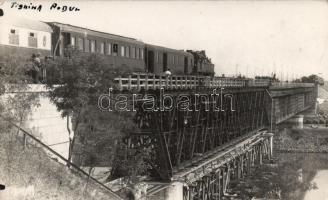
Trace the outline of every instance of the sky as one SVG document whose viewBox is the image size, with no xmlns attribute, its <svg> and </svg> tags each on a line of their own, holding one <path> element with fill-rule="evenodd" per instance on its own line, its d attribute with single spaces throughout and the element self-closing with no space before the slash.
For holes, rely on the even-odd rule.
<svg viewBox="0 0 328 200">
<path fill-rule="evenodd" d="M 328 3 L 324 1 L 243 1 L 115 1 L 57 1 L 58 6 L 64 5 L 78 7 L 80 11 L 63 12 L 49 9 L 55 1 L 24 1 L 24 5 L 31 2 L 35 5 L 43 4 L 41 12 L 33 10 L 20 10 L 11 7 L 13 1 L 7 1 L 1 7 L 7 16 L 14 17 L 18 16 L 43 21 L 55 21 L 135 38 L 148 43 L 179 49 L 205 50 L 207 54 L 215 65 L 216 74 L 234 75 L 240 73 L 251 77 L 255 75 L 268 75 L 275 72 L 280 79 L 289 80 L 305 75 L 318 74 L 328 80 Z"/>
</svg>

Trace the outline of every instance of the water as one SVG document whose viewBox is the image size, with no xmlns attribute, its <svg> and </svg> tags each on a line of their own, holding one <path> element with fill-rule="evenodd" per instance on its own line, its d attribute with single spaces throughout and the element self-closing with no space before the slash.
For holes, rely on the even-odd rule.
<svg viewBox="0 0 328 200">
<path fill-rule="evenodd" d="M 324 153 L 281 153 L 276 155 L 276 160 L 277 168 L 272 170 L 277 172 L 277 176 L 275 177 L 273 181 L 280 190 L 282 199 L 294 200 L 328 200 L 328 154 Z"/>
<path fill-rule="evenodd" d="M 318 189 L 308 191 L 305 193 L 304 200 L 328 200 L 328 170 L 318 170 L 313 180 L 311 181 L 317 185 Z"/>
</svg>

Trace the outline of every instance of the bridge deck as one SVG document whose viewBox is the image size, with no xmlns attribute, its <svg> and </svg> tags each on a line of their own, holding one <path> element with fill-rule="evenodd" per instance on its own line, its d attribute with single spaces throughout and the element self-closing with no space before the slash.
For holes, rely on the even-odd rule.
<svg viewBox="0 0 328 200">
<path fill-rule="evenodd" d="M 264 139 L 263 134 L 267 132 L 260 129 L 252 132 L 242 137 L 232 141 L 219 147 L 216 151 L 207 152 L 205 156 L 204 154 L 200 160 L 191 162 L 190 165 L 175 171 L 176 171 L 172 176 L 171 180 L 180 180 L 192 182 L 196 180 L 215 169 L 216 169 L 225 164 L 239 155 L 243 153 L 259 142 L 260 142 Z"/>
</svg>

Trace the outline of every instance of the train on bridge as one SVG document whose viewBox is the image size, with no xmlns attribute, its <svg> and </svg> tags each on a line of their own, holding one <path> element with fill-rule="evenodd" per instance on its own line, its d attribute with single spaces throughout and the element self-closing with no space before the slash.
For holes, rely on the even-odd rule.
<svg viewBox="0 0 328 200">
<path fill-rule="evenodd" d="M 96 53 L 101 55 L 109 66 L 116 68 L 121 68 L 128 67 L 134 72 L 139 73 L 159 75 L 168 70 L 174 75 L 191 75 L 214 76 L 214 65 L 206 55 L 204 50 L 199 51 L 189 50 L 179 50 L 161 46 L 146 43 L 133 38 L 117 35 L 76 26 L 57 22 L 44 22 L 15 18 L 8 18 L 2 17 L 0 20 L 0 57 L 7 57 L 13 56 L 20 59 L 26 60 L 31 59 L 32 55 L 41 59 L 49 57 L 65 56 L 65 49 L 72 47 L 82 52 L 86 55 Z M 0 59 L 1 62 L 6 59 Z"/>
<path fill-rule="evenodd" d="M 0 20 L 0 69 L 3 64 L 13 58 L 17 61 L 18 59 L 22 63 L 36 59 L 40 61 L 39 69 L 44 79 L 47 70 L 42 67 L 42 60 L 46 58 L 54 58 L 67 56 L 67 49 L 75 49 L 79 51 L 84 55 L 98 54 L 102 57 L 106 65 L 110 68 L 117 68 L 134 72 L 129 76 L 115 79 L 120 85 L 120 89 L 143 88 L 155 88 L 163 86 L 171 86 L 171 88 L 183 88 L 203 86 L 216 87 L 243 87 L 248 86 L 263 87 L 267 87 L 271 85 L 272 77 L 251 79 L 245 78 L 214 77 L 214 65 L 206 54 L 204 50 L 179 50 L 147 43 L 132 38 L 99 31 L 67 24 L 56 22 L 43 22 L 26 19 L 1 17 Z M 170 70 L 172 76 L 167 81 L 164 72 Z"/>
</svg>

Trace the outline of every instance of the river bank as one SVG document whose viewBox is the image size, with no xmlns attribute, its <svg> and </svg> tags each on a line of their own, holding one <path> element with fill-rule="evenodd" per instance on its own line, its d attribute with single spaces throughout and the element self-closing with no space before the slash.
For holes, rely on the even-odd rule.
<svg viewBox="0 0 328 200">
<path fill-rule="evenodd" d="M 238 181 L 232 182 L 230 186 L 230 193 L 236 196 L 226 198 L 231 200 L 235 200 L 239 199 L 246 200 L 264 199 L 269 200 L 304 200 L 323 199 L 319 197 L 325 195 L 326 187 L 324 187 L 325 182 L 323 178 L 328 176 L 328 129 L 324 128 L 312 128 L 308 126 L 304 129 L 296 129 L 284 127 L 280 127 L 280 129 L 274 136 L 274 150 L 272 159 L 264 161 L 263 165 L 253 167 L 250 175 Z"/>
<path fill-rule="evenodd" d="M 285 128 L 278 132 L 276 134 L 274 138 L 274 148 L 276 152 L 288 152 L 311 153 L 328 153 L 328 128 L 316 126 L 312 128 L 308 127 L 301 129 Z"/>
<path fill-rule="evenodd" d="M 263 165 L 254 167 L 250 176 L 246 177 L 242 180 L 231 184 L 232 189 L 239 197 L 229 198 L 230 200 L 234 199 L 251 200 L 259 199 L 274 200 L 303 200 L 307 192 L 318 189 L 318 185 L 312 181 L 315 176 L 318 169 L 324 167 L 328 168 L 328 159 L 326 154 L 320 154 L 321 162 L 318 158 L 318 154 L 300 153 L 276 153 L 273 159 L 264 163 Z"/>
</svg>

